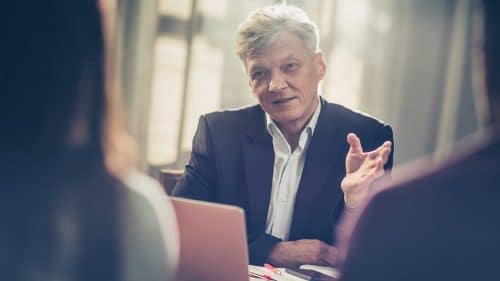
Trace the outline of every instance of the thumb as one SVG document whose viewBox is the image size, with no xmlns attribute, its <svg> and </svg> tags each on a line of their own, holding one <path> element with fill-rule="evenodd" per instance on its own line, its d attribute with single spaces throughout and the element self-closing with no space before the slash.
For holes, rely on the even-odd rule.
<svg viewBox="0 0 500 281">
<path fill-rule="evenodd" d="M 347 142 L 348 142 L 350 146 L 349 153 L 352 153 L 359 154 L 363 153 L 363 149 L 359 138 L 358 138 L 356 134 L 352 133 L 349 133 L 347 136 Z"/>
</svg>

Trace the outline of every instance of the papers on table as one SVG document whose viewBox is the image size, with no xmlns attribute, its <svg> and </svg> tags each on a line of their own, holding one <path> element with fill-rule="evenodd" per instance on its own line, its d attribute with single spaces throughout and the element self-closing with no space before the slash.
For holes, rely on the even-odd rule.
<svg viewBox="0 0 500 281">
<path fill-rule="evenodd" d="M 310 280 L 308 279 L 304 279 L 290 274 L 286 272 L 284 268 L 277 268 L 275 272 L 272 271 L 265 267 L 249 265 L 249 272 L 250 280 L 260 280 L 283 281 L 299 281 Z"/>
<path fill-rule="evenodd" d="M 306 270 L 311 270 L 319 272 L 323 274 L 334 278 L 338 278 L 339 277 L 339 273 L 337 269 L 332 267 L 323 266 L 311 265 L 302 265 L 298 268 Z"/>
<path fill-rule="evenodd" d="M 250 280 L 264 280 L 268 278 L 267 280 L 286 281 L 300 281 L 309 280 L 311 279 L 303 275 L 300 277 L 293 274 L 293 271 L 286 270 L 283 268 L 277 268 L 277 272 L 274 272 L 262 266 L 257 266 L 249 265 L 249 270 Z M 302 265 L 299 269 L 316 271 L 325 275 L 329 276 L 333 278 L 338 278 L 338 270 L 331 267 L 311 265 Z"/>
</svg>

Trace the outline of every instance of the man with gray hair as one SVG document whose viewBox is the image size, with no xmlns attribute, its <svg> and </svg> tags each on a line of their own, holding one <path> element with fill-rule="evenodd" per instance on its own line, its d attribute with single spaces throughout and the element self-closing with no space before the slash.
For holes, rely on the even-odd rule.
<svg viewBox="0 0 500 281">
<path fill-rule="evenodd" d="M 338 219 L 344 208 L 355 207 L 369 190 L 370 183 L 384 173 L 384 169 L 392 166 L 391 143 L 393 139 L 391 127 L 373 118 L 326 101 L 319 96 L 319 83 L 325 77 L 326 67 L 322 53 L 319 49 L 319 35 L 318 28 L 301 9 L 283 4 L 257 9 L 239 27 L 236 50 L 244 65 L 249 81 L 249 87 L 260 105 L 202 115 L 193 142 L 192 154 L 184 175 L 175 187 L 173 195 L 240 206 L 245 210 L 250 258 L 250 263 L 260 265 L 266 261 L 278 266 L 296 267 L 301 264 L 336 265 L 337 253 L 333 231 Z M 368 152 L 363 151 L 360 138 Z"/>
</svg>

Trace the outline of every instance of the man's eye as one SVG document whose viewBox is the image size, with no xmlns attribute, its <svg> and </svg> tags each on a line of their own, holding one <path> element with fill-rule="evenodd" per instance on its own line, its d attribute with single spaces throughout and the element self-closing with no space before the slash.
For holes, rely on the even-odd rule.
<svg viewBox="0 0 500 281">
<path fill-rule="evenodd" d="M 253 80 L 258 80 L 263 78 L 265 74 L 265 72 L 263 71 L 255 71 L 257 72 L 253 72 L 252 76 L 251 76 Z"/>
<path fill-rule="evenodd" d="M 296 63 L 289 63 L 285 65 L 285 69 L 288 73 L 289 72 L 296 70 L 298 68 L 298 64 Z"/>
</svg>

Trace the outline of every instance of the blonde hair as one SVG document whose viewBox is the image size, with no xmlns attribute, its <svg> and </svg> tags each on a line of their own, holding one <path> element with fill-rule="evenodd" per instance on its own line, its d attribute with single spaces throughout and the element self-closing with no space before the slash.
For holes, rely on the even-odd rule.
<svg viewBox="0 0 500 281">
<path fill-rule="evenodd" d="M 297 35 L 304 43 L 304 45 L 311 55 L 315 54 L 319 49 L 319 31 L 317 26 L 307 15 L 304 10 L 294 6 L 280 5 L 273 5 L 261 8 L 252 12 L 239 26 L 236 41 L 236 53 L 240 58 L 244 64 L 247 57 L 252 55 L 257 51 L 270 45 L 273 41 L 276 35 L 283 31 L 288 31 Z"/>
</svg>

